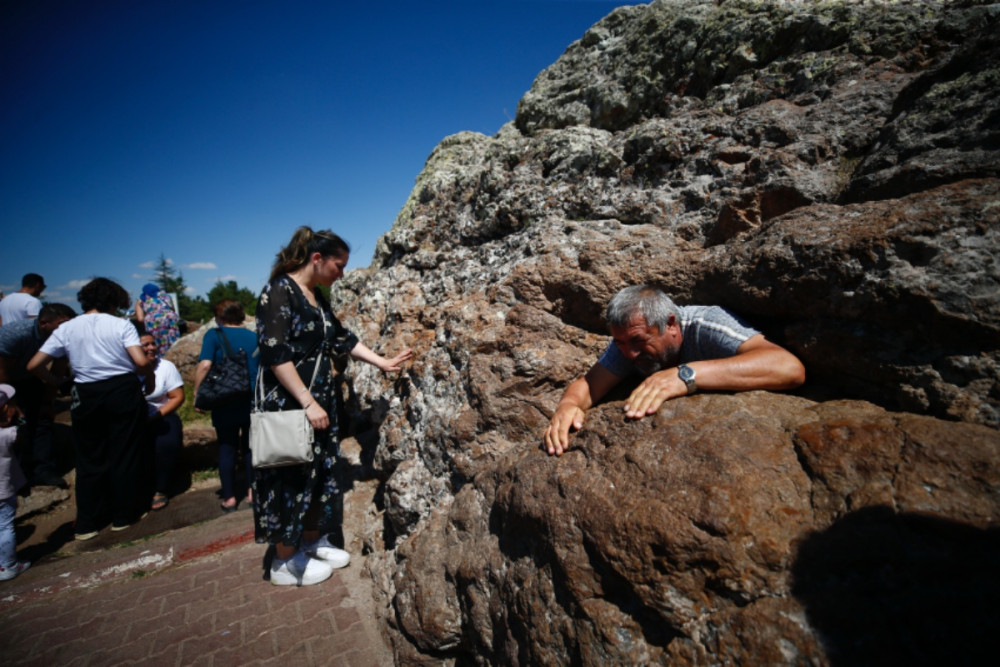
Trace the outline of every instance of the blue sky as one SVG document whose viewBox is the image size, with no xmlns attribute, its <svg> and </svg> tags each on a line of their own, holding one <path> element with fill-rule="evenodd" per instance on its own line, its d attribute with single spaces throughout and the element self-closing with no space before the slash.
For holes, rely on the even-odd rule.
<svg viewBox="0 0 1000 667">
<path fill-rule="evenodd" d="M 0 290 L 16 291 L 25 272 L 41 272 L 49 286 L 42 299 L 76 305 L 75 292 L 92 276 L 115 278 L 136 297 L 161 253 L 179 269 L 193 294 L 205 294 L 217 280 L 232 280 L 257 292 L 265 281 L 275 254 L 299 224 L 332 229 L 352 244 L 351 266 L 368 266 L 378 237 L 389 230 L 433 147 L 447 136 L 466 129 L 492 135 L 515 115 L 518 102 L 538 74 L 614 6 L 642 3 L 593 0 L 421 1 L 400 2 L 141 0 L 9 0 L 0 7 Z"/>
</svg>

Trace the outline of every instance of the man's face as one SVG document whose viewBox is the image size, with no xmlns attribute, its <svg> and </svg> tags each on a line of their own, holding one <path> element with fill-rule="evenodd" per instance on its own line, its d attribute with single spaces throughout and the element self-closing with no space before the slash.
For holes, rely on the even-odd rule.
<svg viewBox="0 0 1000 667">
<path fill-rule="evenodd" d="M 40 319 L 38 321 L 38 327 L 43 339 L 47 339 L 51 334 L 54 331 L 64 322 L 68 321 L 68 318 Z"/>
<path fill-rule="evenodd" d="M 31 294 L 36 298 L 40 297 L 46 288 L 46 284 L 43 282 L 36 285 L 32 288 Z"/>
<path fill-rule="evenodd" d="M 672 318 L 662 333 L 657 327 L 648 325 L 644 316 L 640 313 L 634 313 L 626 326 L 618 327 L 610 327 L 614 342 L 625 358 L 632 362 L 642 373 L 648 375 L 677 365 L 679 359 L 681 343 L 681 332 L 679 324 Z"/>
</svg>

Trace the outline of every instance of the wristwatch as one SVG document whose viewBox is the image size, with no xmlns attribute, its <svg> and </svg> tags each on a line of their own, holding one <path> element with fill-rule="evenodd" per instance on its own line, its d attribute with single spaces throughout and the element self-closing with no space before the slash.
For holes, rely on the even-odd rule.
<svg viewBox="0 0 1000 667">
<path fill-rule="evenodd" d="M 685 364 L 678 365 L 678 377 L 687 385 L 687 393 L 691 394 L 697 391 L 697 387 L 695 379 L 696 377 L 696 371 L 689 366 Z"/>
</svg>

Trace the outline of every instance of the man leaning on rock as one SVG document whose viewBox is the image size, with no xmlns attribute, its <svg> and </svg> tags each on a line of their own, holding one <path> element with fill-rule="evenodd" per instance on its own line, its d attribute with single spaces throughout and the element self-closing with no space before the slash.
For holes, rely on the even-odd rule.
<svg viewBox="0 0 1000 667">
<path fill-rule="evenodd" d="M 699 389 L 732 391 L 792 389 L 805 381 L 805 369 L 799 360 L 787 350 L 766 340 L 762 334 L 739 321 L 736 317 L 717 306 L 676 306 L 666 294 L 654 287 L 641 285 L 624 288 L 610 300 L 604 315 L 613 338 L 600 358 L 585 375 L 571 383 L 563 395 L 545 432 L 544 441 L 549 454 L 560 455 L 569 448 L 569 430 L 582 428 L 586 411 L 622 380 L 636 372 L 646 376 L 625 402 L 625 416 L 635 419 L 654 414 L 666 400 L 693 393 Z"/>
</svg>

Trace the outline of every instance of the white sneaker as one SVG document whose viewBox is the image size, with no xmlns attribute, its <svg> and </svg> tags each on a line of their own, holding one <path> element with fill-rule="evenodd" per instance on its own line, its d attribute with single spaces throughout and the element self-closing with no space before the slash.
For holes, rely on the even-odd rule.
<svg viewBox="0 0 1000 667">
<path fill-rule="evenodd" d="M 6 567 L 0 567 L 0 581 L 13 579 L 19 575 L 30 567 L 30 562 L 16 562 L 13 566 L 5 568 Z"/>
<path fill-rule="evenodd" d="M 345 567 L 350 563 L 350 553 L 338 548 L 331 544 L 325 535 L 314 542 L 303 544 L 303 550 L 309 555 L 322 560 L 329 564 L 333 569 L 337 569 Z"/>
<path fill-rule="evenodd" d="M 270 582 L 275 585 L 294 585 L 299 586 L 317 584 L 332 576 L 332 567 L 322 560 L 312 558 L 304 552 L 300 551 L 287 560 L 274 559 L 270 571 Z"/>
</svg>

